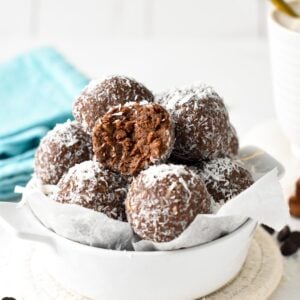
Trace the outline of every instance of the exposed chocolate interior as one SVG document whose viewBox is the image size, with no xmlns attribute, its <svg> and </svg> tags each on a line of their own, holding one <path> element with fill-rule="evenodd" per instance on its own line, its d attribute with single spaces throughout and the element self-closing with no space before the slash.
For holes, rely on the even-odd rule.
<svg viewBox="0 0 300 300">
<path fill-rule="evenodd" d="M 115 171 L 117 171 L 125 175 L 134 175 L 149 165 L 153 164 L 158 161 L 166 160 L 171 151 L 172 139 L 172 132 L 173 128 L 169 113 L 159 104 L 143 104 L 133 103 L 135 104 L 115 107 L 98 120 L 93 130 L 93 148 L 97 159 L 105 166 Z"/>
</svg>

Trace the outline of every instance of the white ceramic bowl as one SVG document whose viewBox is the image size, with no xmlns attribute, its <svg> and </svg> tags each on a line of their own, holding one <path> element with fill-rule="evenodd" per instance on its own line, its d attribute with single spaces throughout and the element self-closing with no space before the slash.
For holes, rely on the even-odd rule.
<svg viewBox="0 0 300 300">
<path fill-rule="evenodd" d="M 152 252 L 135 252 L 108 250 L 86 246 L 66 239 L 45 228 L 35 217 L 27 205 L 20 206 L 10 203 L 0 203 L 0 220 L 20 238 L 38 242 L 38 255 L 40 262 L 58 282 L 81 295 L 94 299 L 142 300 L 176 300 L 195 299 L 206 295 L 218 289 L 235 277 L 240 270 L 245 260 L 253 233 L 256 227 L 256 223 L 249 219 L 235 231 L 210 243 L 183 250 Z"/>
<path fill-rule="evenodd" d="M 269 19 L 269 36 L 272 72 L 273 88 L 276 111 L 279 122 L 285 134 L 291 143 L 292 150 L 296 157 L 300 158 L 300 100 L 300 33 L 295 30 L 291 29 L 297 21 L 276 9 L 271 11 Z M 300 3 L 293 3 L 293 7 L 300 13 Z"/>
</svg>

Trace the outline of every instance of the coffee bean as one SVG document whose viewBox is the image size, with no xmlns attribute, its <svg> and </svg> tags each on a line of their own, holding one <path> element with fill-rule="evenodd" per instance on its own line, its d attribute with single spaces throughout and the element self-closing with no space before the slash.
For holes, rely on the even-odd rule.
<svg viewBox="0 0 300 300">
<path fill-rule="evenodd" d="M 277 236 L 278 241 L 282 242 L 286 240 L 290 235 L 291 232 L 289 227 L 287 224 L 286 226 L 282 228 L 279 232 Z"/>
<path fill-rule="evenodd" d="M 11 297 L 5 297 L 0 300 L 17 300 L 15 298 Z"/>
<path fill-rule="evenodd" d="M 298 248 L 297 245 L 294 244 L 294 242 L 288 239 L 281 245 L 280 249 L 282 254 L 282 255 L 287 256 L 289 256 L 297 252 Z"/>
<path fill-rule="evenodd" d="M 272 235 L 275 231 L 274 229 L 264 224 L 261 224 L 261 227 L 267 231 L 268 233 Z"/>
<path fill-rule="evenodd" d="M 291 240 L 299 249 L 300 247 L 300 231 L 294 231 L 290 233 L 289 240 Z"/>
</svg>

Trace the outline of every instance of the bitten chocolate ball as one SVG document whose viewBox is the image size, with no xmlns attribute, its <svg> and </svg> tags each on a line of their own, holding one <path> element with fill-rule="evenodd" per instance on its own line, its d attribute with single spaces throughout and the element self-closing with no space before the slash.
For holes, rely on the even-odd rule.
<svg viewBox="0 0 300 300">
<path fill-rule="evenodd" d="M 163 107 L 158 104 L 143 102 L 140 103 L 135 102 L 114 107 L 96 122 L 92 135 L 93 143 L 93 150 L 98 161 L 104 166 L 114 171 L 119 172 L 124 175 L 135 175 L 144 169 L 151 165 L 166 161 L 172 150 L 174 142 L 174 126 L 169 114 Z"/>
<path fill-rule="evenodd" d="M 220 158 L 214 159 L 208 162 L 204 163 L 202 168 L 199 172 L 200 177 L 202 178 L 206 185 L 207 190 L 213 198 L 215 202 L 222 203 L 227 201 L 231 199 L 236 196 L 249 187 L 253 184 L 253 180 L 251 174 L 237 162 L 225 157 L 226 158 Z"/>
<path fill-rule="evenodd" d="M 183 161 L 196 161 L 221 156 L 228 152 L 228 145 L 229 135 L 231 134 L 228 113 L 221 97 L 215 92 L 213 88 L 202 84 L 192 86 L 179 89 L 175 89 L 157 96 L 156 100 L 168 110 L 173 116 L 176 128 L 176 141 L 174 147 L 173 156 Z"/>
<path fill-rule="evenodd" d="M 126 220 L 124 202 L 127 191 L 127 184 L 121 176 L 103 168 L 98 162 L 90 161 L 92 160 L 83 162 L 72 167 L 61 179 L 58 184 L 58 190 L 54 196 L 54 200 L 61 203 L 75 204 L 106 214 L 109 218 L 117 219 L 122 221 Z"/>
<path fill-rule="evenodd" d="M 157 166 L 152 166 L 140 173 L 133 181 L 129 189 L 125 203 L 128 221 L 131 225 L 135 233 L 145 240 L 150 240 L 156 242 L 165 242 L 173 240 L 183 232 L 195 218 L 199 214 L 206 214 L 211 212 L 211 199 L 201 178 L 195 172 L 182 165 L 162 164 Z"/>
<path fill-rule="evenodd" d="M 41 141 L 35 155 L 35 172 L 38 178 L 45 184 L 56 184 L 67 170 L 78 163 L 91 159 L 92 153 L 91 137 L 84 132 L 79 124 L 76 122 L 67 121 L 66 123 L 57 125 L 53 130 L 49 131 L 45 137 Z"/>
<path fill-rule="evenodd" d="M 101 81 L 97 80 L 91 81 L 89 85 L 86 87 L 75 101 L 73 107 L 73 114 L 76 120 L 80 123 L 87 132 L 91 133 L 97 120 L 105 114 L 111 107 L 124 104 L 131 101 L 139 102 L 145 100 L 151 103 L 154 99 L 152 92 L 148 90 L 145 86 L 133 79 L 123 76 L 111 76 Z"/>
</svg>

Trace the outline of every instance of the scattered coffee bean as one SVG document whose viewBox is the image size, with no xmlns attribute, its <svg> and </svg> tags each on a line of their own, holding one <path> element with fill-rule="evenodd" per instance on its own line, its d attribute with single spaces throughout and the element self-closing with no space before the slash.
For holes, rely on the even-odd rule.
<svg viewBox="0 0 300 300">
<path fill-rule="evenodd" d="M 17 300 L 15 298 L 11 297 L 5 297 L 0 300 Z"/>
<path fill-rule="evenodd" d="M 289 240 L 291 240 L 299 249 L 300 247 L 300 231 L 294 231 L 290 233 Z"/>
<path fill-rule="evenodd" d="M 295 243 L 289 239 L 287 239 L 281 246 L 280 248 L 282 255 L 287 256 L 289 256 L 297 252 L 298 248 L 297 245 L 293 244 Z"/>
<path fill-rule="evenodd" d="M 279 232 L 277 236 L 278 241 L 282 242 L 286 240 L 290 235 L 291 232 L 289 227 L 287 224 L 286 226 L 282 228 Z"/>
<path fill-rule="evenodd" d="M 261 227 L 267 231 L 268 233 L 272 235 L 275 231 L 274 229 L 264 224 L 261 224 Z"/>
</svg>

